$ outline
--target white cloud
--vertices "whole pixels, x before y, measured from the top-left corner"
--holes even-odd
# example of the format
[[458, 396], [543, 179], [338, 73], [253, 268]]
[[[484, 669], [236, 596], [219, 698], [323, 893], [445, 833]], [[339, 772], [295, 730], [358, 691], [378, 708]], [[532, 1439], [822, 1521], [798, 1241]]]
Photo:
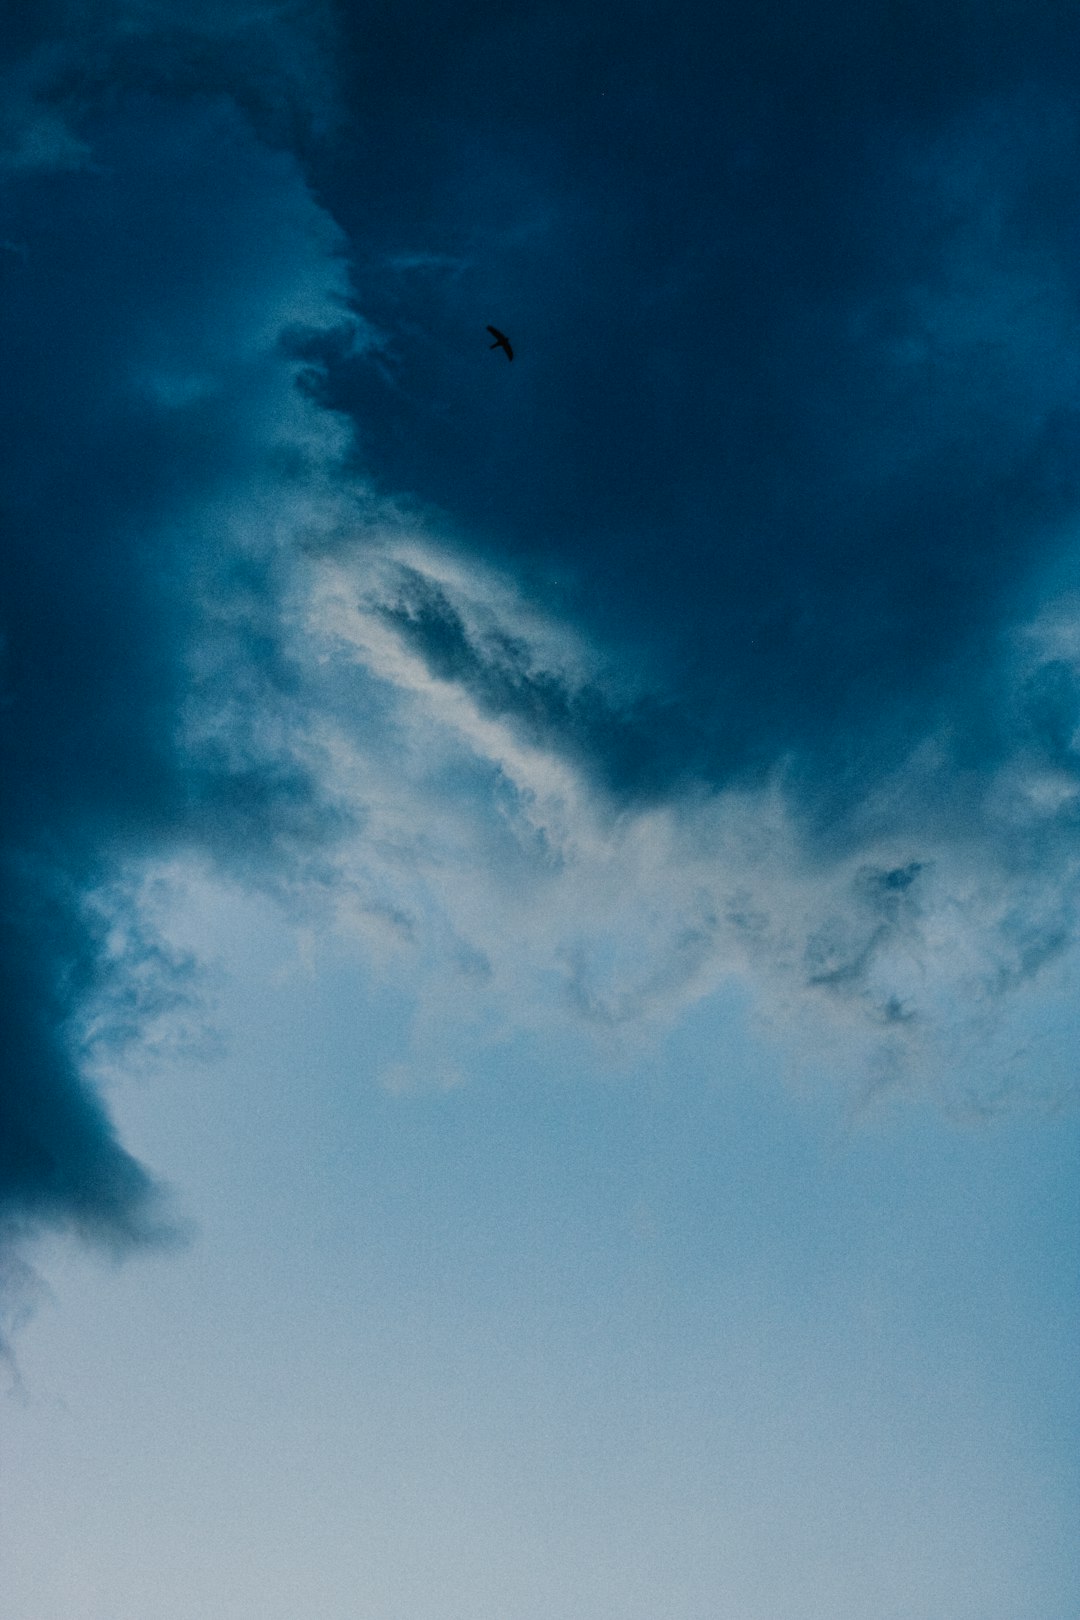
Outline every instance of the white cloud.
[[[615, 1056], [665, 1028], [690, 1004], [734, 980], [752, 988], [760, 1014], [789, 1047], [842, 1059], [854, 1072], [940, 1086], [949, 1068], [964, 1071], [959, 1093], [981, 1085], [967, 1060], [977, 1050], [988, 1090], [1000, 1089], [1002, 1057], [984, 1044], [1006, 992], [1020, 996], [1073, 947], [1080, 881], [1069, 833], [1075, 789], [1067, 772], [1012, 746], [990, 783], [978, 813], [951, 824], [935, 801], [934, 777], [950, 768], [947, 736], [925, 743], [866, 806], [867, 833], [844, 853], [825, 861], [805, 842], [782, 765], [767, 787], [679, 793], [646, 808], [620, 807], [551, 739], [524, 736], [516, 719], [485, 706], [466, 682], [436, 671], [385, 611], [404, 572], [432, 584], [453, 607], [478, 659], [497, 660], [506, 644], [533, 677], [550, 676], [571, 692], [604, 680], [603, 664], [578, 638], [525, 603], [510, 583], [426, 537], [374, 526], [362, 542], [311, 563], [302, 659], [308, 660], [311, 739], [322, 755], [326, 796], [350, 808], [360, 829], [338, 848], [328, 903], [339, 927], [355, 932], [380, 970], [402, 975], [417, 993], [417, 1050], [462, 1049], [474, 1039], [496, 1040], [512, 1029], [577, 1028]], [[1033, 655], [1034, 627], [1016, 638], [1029, 661], [1045, 659], [1046, 634]], [[1022, 686], [1025, 673], [1004, 659], [1000, 679]]]

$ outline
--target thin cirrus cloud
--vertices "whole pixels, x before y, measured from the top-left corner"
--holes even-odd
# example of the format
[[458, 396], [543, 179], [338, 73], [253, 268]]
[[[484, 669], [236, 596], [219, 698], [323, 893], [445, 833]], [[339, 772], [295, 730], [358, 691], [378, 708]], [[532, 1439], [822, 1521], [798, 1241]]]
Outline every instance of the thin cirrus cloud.
[[[566, 629], [545, 623], [501, 581], [415, 543], [389, 540], [383, 560], [321, 564], [307, 627], [334, 693], [319, 702], [328, 760], [342, 799], [366, 807], [362, 838], [345, 846], [337, 892], [342, 914], [384, 911], [389, 892], [412, 940], [451, 933], [464, 960], [486, 964], [475, 992], [500, 1005], [499, 1030], [516, 1021], [581, 1019], [608, 1045], [670, 1020], [685, 1005], [733, 980], [753, 985], [763, 1010], [810, 1045], [843, 1039], [873, 1073], [942, 1083], [942, 1068], [998, 1017], [1001, 998], [1030, 984], [1074, 945], [1077, 893], [1073, 838], [1077, 782], [1039, 732], [1037, 694], [1066, 680], [1059, 654], [1075, 633], [1075, 608], [1061, 604], [1057, 622], [1034, 621], [1004, 646], [992, 680], [1004, 730], [998, 763], [971, 782], [955, 771], [948, 728], [927, 735], [895, 769], [869, 786], [838, 848], [823, 848], [820, 830], [803, 813], [798, 775], [781, 759], [769, 780], [706, 788], [691, 782], [635, 799], [618, 791], [604, 765], [641, 723], [636, 694], [604, 683], [604, 668]], [[372, 767], [370, 709], [343, 671], [394, 694], [384, 721], [396, 740], [393, 767]], [[983, 1051], [985, 1097], [1001, 1084], [1000, 1058]]]
[[[900, 64], [878, 123], [850, 86], [828, 131], [794, 141], [808, 108], [737, 96], [720, 144], [700, 148], [734, 248], [718, 254], [688, 225], [702, 182], [683, 160], [711, 87], [689, 78], [685, 128], [668, 128], [663, 152], [641, 144], [649, 98], [626, 95], [604, 172], [587, 161], [602, 113], [576, 111], [523, 158], [512, 140], [538, 114], [500, 91], [466, 143], [445, 141], [447, 58], [424, 57], [429, 122], [416, 134], [390, 28], [374, 110], [389, 130], [378, 162], [353, 164], [350, 195], [317, 131], [342, 118], [317, 35], [281, 8], [237, 8], [222, 22], [164, 30], [161, 6], [129, 6], [111, 33], [79, 8], [7, 60], [23, 107], [7, 145], [3, 318], [7, 345], [3, 724], [9, 777], [2, 822], [4, 1071], [0, 1206], [9, 1229], [52, 1222], [121, 1248], [167, 1229], [162, 1192], [118, 1139], [87, 1075], [91, 1043], [113, 1028], [128, 1037], [183, 998], [194, 970], [139, 923], [138, 876], [170, 857], [273, 888], [360, 937], [372, 958], [404, 974], [417, 996], [417, 1064], [435, 1063], [428, 1028], [449, 1030], [438, 1081], [467, 1071], [467, 1042], [557, 1022], [615, 1048], [731, 981], [747, 984], [776, 1029], [833, 1036], [869, 1072], [934, 1082], [1001, 1008], [1068, 963], [1076, 938], [1080, 612], [1061, 583], [1075, 550], [1075, 286], [1060, 229], [1077, 137], [1047, 48], [1029, 53], [1022, 87], [997, 67], [909, 106]], [[479, 385], [485, 319], [511, 320], [529, 310], [513, 375]], [[655, 240], [648, 199], [668, 175], [666, 243]], [[508, 189], [532, 164], [535, 187], [516, 215]], [[611, 182], [638, 152], [640, 192]], [[571, 262], [578, 290], [564, 298], [555, 267]]]

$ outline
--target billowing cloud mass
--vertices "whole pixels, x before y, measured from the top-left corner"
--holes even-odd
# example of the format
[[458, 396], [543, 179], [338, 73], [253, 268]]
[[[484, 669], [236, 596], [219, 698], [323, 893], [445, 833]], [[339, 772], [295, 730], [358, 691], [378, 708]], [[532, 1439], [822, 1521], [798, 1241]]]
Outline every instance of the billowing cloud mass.
[[[793, 1046], [830, 1031], [872, 1080], [909, 1072], [938, 1085], [1007, 998], [1072, 968], [1077, 926], [1080, 686], [1077, 189], [1080, 132], [1065, 65], [1074, 30], [1053, 7], [1000, 8], [972, 32], [931, 9], [839, 8], [807, 39], [798, 8], [687, 9], [684, 30], [640, 7], [573, 17], [480, 6], [414, 51], [415, 18], [262, 5], [193, 9], [55, 7], [6, 45], [0, 320], [4, 323], [2, 708], [0, 1213], [9, 1231], [53, 1223], [120, 1248], [168, 1229], [161, 1193], [113, 1132], [88, 1067], [95, 1048], [182, 1003], [194, 971], [139, 915], [140, 880], [161, 861], [265, 886], [360, 939], [374, 963], [404, 963], [417, 998], [417, 1065], [453, 1061], [455, 1022], [488, 1038], [556, 1018], [614, 1044], [736, 980]], [[483, 328], [492, 319], [514, 336], [516, 365], [492, 367]]]
[[[339, 463], [344, 431], [300, 389], [310, 334], [357, 342], [339, 233], [313, 201], [293, 156], [264, 142], [231, 96], [120, 76], [118, 93], [69, 88], [85, 66], [108, 68], [58, 40], [38, 42], [8, 68], [27, 105], [11, 139], [4, 185], [4, 520], [2, 912], [2, 1024], [6, 1049], [0, 1115], [0, 1210], [9, 1223], [55, 1221], [120, 1248], [164, 1229], [160, 1197], [146, 1171], [123, 1149], [83, 1071], [91, 1030], [134, 1028], [165, 999], [182, 995], [186, 971], [125, 912], [123, 869], [181, 844], [227, 860], [281, 863], [295, 846], [308, 859], [326, 829], [318, 792], [297, 749], [285, 746], [290, 680], [276, 657], [279, 559], [321, 515], [326, 469]], [[132, 10], [97, 47], [134, 48], [143, 11]]]

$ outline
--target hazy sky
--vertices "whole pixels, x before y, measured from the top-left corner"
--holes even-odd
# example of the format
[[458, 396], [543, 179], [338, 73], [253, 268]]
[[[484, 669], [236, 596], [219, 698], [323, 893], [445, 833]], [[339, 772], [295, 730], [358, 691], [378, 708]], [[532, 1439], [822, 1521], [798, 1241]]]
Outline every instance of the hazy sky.
[[[1080, 14], [1054, 0], [431, 5], [428, 0], [44, 0], [0, 29], [0, 874], [0, 1608], [17, 1620], [1076, 1620], [1080, 1465], [1077, 1067], [1080, 1026]], [[510, 334], [516, 358], [489, 349], [488, 322]]]

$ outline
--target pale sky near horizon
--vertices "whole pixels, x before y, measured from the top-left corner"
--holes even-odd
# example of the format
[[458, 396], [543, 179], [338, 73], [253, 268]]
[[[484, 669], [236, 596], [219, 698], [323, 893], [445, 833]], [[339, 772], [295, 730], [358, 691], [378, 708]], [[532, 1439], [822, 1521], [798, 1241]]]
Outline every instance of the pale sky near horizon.
[[231, 979], [220, 1006], [229, 1054], [164, 1066], [111, 1097], [127, 1140], [176, 1185], [199, 1227], [185, 1251], [102, 1265], [53, 1240], [35, 1254], [52, 1290], [17, 1336], [22, 1388], [4, 1415], [3, 1560], [9, 1611], [27, 1620], [144, 1615], [492, 1616], [577, 1610], [602, 1617], [729, 1612], [747, 1617], [1069, 1615], [1075, 1555], [1075, 1122], [1030, 1113], [960, 1124], [909, 1098], [859, 1114], [818, 1075], [816, 1095], [795, 1094], [730, 997], [698, 1009], [643, 1062], [602, 1073], [564, 1053], [556, 1072], [529, 1040], [487, 1053], [458, 1088], [394, 1094], [377, 1084], [378, 1061], [403, 1047], [402, 1009], [369, 992], [348, 952], [299, 967], [294, 932], [233, 902], [237, 924], [261, 923], [258, 949], [220, 938]]
[[[1, 25], [0, 803], [0, 1607], [6, 1620], [937, 1620], [1076, 1620], [1080, 1462], [1077, 1091], [1080, 882], [1080, 200], [1079, 21], [1054, 4], [798, 4], [310, 3], [52, 0]], [[515, 360], [488, 349], [488, 322], [510, 334]]]

